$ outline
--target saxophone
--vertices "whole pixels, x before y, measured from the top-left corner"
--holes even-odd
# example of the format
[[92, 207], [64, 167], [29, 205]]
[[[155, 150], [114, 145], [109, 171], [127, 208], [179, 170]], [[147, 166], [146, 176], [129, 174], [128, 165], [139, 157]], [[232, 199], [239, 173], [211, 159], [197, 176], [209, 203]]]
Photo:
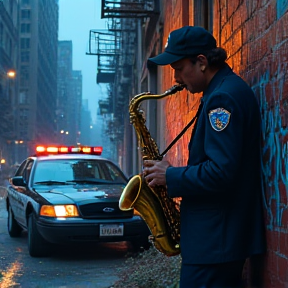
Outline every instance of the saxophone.
[[[163, 253], [167, 256], [172, 256], [180, 254], [180, 213], [179, 204], [175, 202], [168, 196], [166, 187], [162, 186], [158, 186], [154, 188], [149, 187], [142, 173], [132, 177], [122, 192], [119, 202], [119, 209], [126, 211], [134, 208], [138, 211], [146, 223], [152, 235], [148, 237], [157, 250]], [[143, 160], [161, 160], [162, 156], [159, 152], [157, 145], [151, 136], [145, 124], [146, 120], [144, 119], [143, 112], [139, 107], [141, 101], [151, 99], [159, 99], [183, 90], [184, 85], [176, 85], [159, 95], [154, 95], [149, 92], [144, 92], [133, 97], [130, 102], [129, 107], [130, 121], [133, 125], [137, 135], [139, 146], [141, 150]]]

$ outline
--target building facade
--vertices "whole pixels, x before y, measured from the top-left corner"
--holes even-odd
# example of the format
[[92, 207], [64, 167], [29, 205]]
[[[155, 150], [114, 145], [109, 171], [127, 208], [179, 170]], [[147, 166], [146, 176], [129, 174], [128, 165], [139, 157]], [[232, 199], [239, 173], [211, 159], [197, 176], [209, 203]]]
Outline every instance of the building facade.
[[47, 1], [29, 0], [21, 0], [20, 5], [20, 47], [19, 88], [19, 97], [16, 109], [18, 110], [17, 129], [17, 139], [23, 141], [21, 147], [19, 146], [18, 161], [22, 160], [33, 151], [35, 145], [39, 143], [45, 144], [54, 142], [56, 137], [56, 117], [55, 112], [56, 108], [57, 86], [57, 53], [58, 31], [58, 15], [59, 13], [58, 0]]
[[82, 94], [82, 72], [78, 70], [73, 70], [72, 73], [72, 79], [71, 83], [72, 89], [72, 98], [70, 102], [71, 108], [70, 112], [71, 124], [70, 130], [73, 138], [71, 140], [75, 142], [74, 143], [75, 145], [80, 142], [80, 138], [81, 130], [80, 131], [81, 123], [81, 116]]
[[81, 113], [82, 97], [82, 75], [81, 71], [73, 70], [73, 46], [72, 41], [58, 41], [58, 73], [57, 96], [56, 112], [57, 116], [57, 133], [56, 142], [64, 145], [75, 145], [79, 142], [80, 138]]
[[91, 113], [89, 110], [89, 108], [88, 99], [84, 99], [82, 100], [81, 111], [81, 117], [80, 130], [81, 132], [80, 137], [80, 141], [81, 145], [93, 146], [91, 144], [91, 130], [92, 120]]
[[18, 0], [4, 0], [0, 2], [0, 105], [1, 109], [0, 120], [0, 156], [1, 164], [10, 165], [14, 164], [16, 160], [15, 158], [14, 151], [15, 142], [17, 139], [17, 134], [15, 133], [16, 125], [16, 117], [17, 113], [15, 106], [17, 102], [18, 86], [18, 81], [17, 81], [19, 69], [18, 70], [19, 60], [18, 54], [19, 34], [19, 4]]

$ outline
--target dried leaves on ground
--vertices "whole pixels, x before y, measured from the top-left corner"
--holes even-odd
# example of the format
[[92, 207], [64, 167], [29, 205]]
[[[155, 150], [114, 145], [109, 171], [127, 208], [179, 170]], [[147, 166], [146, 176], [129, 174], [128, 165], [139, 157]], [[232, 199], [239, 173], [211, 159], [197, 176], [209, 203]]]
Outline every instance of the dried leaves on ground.
[[168, 257], [161, 253], [152, 246], [149, 250], [128, 257], [125, 263], [125, 267], [119, 269], [118, 274], [120, 280], [118, 281], [112, 286], [109, 288], [179, 288], [179, 283], [181, 260], [181, 256], [179, 255], [171, 257]]

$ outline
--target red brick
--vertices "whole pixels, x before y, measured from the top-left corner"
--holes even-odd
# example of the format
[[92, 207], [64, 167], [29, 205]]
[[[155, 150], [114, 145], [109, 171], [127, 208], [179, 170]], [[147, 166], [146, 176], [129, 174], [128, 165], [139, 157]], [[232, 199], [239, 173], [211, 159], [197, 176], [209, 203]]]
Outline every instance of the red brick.
[[[284, 232], [280, 234], [279, 241], [279, 252], [285, 259], [286, 257], [286, 262], [288, 258], [288, 250], [287, 235], [287, 231], [285, 234]], [[287, 223], [286, 226], [287, 228]], [[287, 211], [286, 212], [287, 214]], [[288, 265], [287, 266], [288, 268]]]
[[288, 271], [287, 258], [285, 258], [280, 256], [279, 255], [277, 260], [278, 262], [278, 267], [279, 279], [278, 277], [279, 281], [280, 281], [284, 283], [284, 282], [288, 282]]

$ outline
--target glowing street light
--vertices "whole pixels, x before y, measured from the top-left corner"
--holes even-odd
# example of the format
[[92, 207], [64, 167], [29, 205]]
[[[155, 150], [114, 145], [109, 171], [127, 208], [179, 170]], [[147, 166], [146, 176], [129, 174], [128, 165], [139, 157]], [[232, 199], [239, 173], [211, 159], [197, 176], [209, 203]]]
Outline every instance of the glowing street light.
[[10, 78], [15, 78], [16, 74], [17, 73], [13, 70], [9, 70], [7, 73], [7, 76]]

